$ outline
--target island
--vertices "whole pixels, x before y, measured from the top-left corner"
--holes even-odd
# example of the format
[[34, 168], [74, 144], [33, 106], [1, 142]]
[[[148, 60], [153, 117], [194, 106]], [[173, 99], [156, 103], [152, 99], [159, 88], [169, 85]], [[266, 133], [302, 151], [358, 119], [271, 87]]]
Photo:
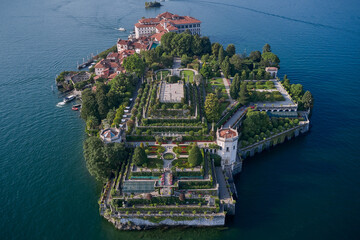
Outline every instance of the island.
[[235, 213], [237, 194], [233, 176], [241, 172], [243, 161], [250, 157], [309, 131], [311, 111], [314, 101], [312, 94], [304, 90], [302, 84], [292, 84], [286, 74], [281, 81], [278, 76], [280, 60], [267, 43], [261, 51], [253, 51], [248, 55], [244, 53], [238, 54], [233, 43], [224, 48], [220, 43], [211, 43], [208, 37], [200, 35], [200, 21], [190, 16], [180, 16], [166, 11], [155, 18], [141, 19], [135, 25], [135, 33], [127, 39], [118, 39], [116, 45], [94, 57], [95, 64], [87, 71], [70, 71], [61, 73], [57, 79], [58, 86], [81, 98], [82, 103], [80, 116], [86, 121], [85, 130], [88, 136], [84, 143], [84, 156], [89, 173], [104, 184], [98, 203], [100, 214], [117, 228], [122, 230], [145, 229], [162, 226], [222, 226], [226, 224], [226, 217]]
[[161, 2], [153, 1], [155, 2], [145, 2], [145, 8], [151, 8], [163, 6], [159, 3]]

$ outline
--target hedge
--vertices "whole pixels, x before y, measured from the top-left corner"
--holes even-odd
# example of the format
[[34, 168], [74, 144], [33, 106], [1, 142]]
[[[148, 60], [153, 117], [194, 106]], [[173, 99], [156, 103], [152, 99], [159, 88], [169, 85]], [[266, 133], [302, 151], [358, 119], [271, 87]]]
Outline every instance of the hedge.
[[180, 181], [179, 184], [179, 188], [182, 189], [206, 189], [213, 188], [213, 185], [211, 181]]
[[128, 199], [127, 201], [128, 205], [132, 206], [133, 205], [147, 205], [151, 204], [164, 205], [175, 205], [176, 203], [181, 204], [196, 204], [200, 203], [205, 204], [205, 199], [202, 198], [198, 199], [187, 199], [183, 201], [179, 201], [181, 200], [177, 197], [172, 196], [170, 197], [152, 197], [152, 199], [151, 200], [145, 199]]

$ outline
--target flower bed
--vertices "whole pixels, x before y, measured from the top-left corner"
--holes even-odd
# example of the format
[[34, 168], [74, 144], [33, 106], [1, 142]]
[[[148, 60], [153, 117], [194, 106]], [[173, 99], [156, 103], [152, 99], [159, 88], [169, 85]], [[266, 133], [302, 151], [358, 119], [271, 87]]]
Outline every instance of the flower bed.
[[191, 168], [191, 167], [189, 163], [187, 158], [181, 158], [174, 160], [172, 163], [173, 166], [180, 168]]
[[191, 146], [187, 145], [184, 146], [174, 147], [173, 150], [175, 153], [181, 154], [185, 155], [184, 154], [188, 155], [191, 148]]

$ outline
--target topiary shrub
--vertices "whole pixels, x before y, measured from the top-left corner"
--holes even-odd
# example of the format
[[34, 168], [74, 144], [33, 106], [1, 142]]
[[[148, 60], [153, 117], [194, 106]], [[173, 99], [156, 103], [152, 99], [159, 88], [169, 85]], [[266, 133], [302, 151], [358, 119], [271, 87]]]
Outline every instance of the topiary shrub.
[[191, 149], [189, 152], [189, 154], [188, 161], [191, 167], [194, 167], [200, 165], [203, 159], [203, 157], [199, 147], [195, 144]]

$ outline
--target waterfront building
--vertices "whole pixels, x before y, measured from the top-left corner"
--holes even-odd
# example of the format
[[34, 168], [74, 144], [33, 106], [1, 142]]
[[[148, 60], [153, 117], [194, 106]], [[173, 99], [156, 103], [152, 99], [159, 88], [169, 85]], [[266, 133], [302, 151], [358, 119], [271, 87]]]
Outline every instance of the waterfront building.
[[121, 137], [121, 130], [117, 128], [108, 128], [103, 130], [102, 130], [100, 134], [100, 138], [106, 143], [108, 143], [121, 142], [122, 138]]
[[265, 70], [266, 72], [270, 73], [270, 74], [272, 78], [276, 78], [277, 76], [278, 68], [276, 67], [266, 67]]
[[120, 53], [127, 50], [133, 50], [137, 53], [141, 53], [139, 52], [143, 50], [148, 50], [151, 44], [151, 43], [147, 37], [140, 37], [142, 38], [134, 39], [127, 39], [129, 40], [118, 39], [117, 44], [117, 49], [118, 53]]
[[230, 168], [232, 171], [236, 163], [237, 155], [237, 148], [239, 136], [237, 130], [232, 128], [226, 128], [224, 129], [218, 129], [216, 134], [217, 136], [216, 142], [219, 147], [220, 147], [217, 152], [218, 155], [222, 158], [221, 163], [222, 168]]
[[201, 21], [189, 16], [181, 16], [167, 12], [160, 14], [155, 18], [144, 18], [139, 20], [135, 25], [135, 38], [150, 37], [160, 43], [161, 37], [164, 33], [169, 32], [181, 33], [188, 30], [194, 35], [195, 34], [201, 35]]

